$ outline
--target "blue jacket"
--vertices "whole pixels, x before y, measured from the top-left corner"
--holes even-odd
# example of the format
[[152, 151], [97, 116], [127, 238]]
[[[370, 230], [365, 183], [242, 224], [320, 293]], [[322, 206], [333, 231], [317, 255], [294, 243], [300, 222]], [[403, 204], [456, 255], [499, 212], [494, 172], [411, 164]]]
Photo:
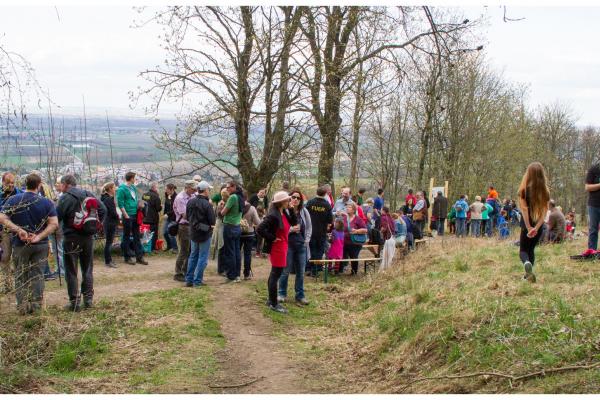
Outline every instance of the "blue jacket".
[[463, 199], [459, 199], [453, 206], [456, 211], [456, 218], [466, 218], [467, 214], [467, 210], [469, 210], [469, 206], [465, 200]]

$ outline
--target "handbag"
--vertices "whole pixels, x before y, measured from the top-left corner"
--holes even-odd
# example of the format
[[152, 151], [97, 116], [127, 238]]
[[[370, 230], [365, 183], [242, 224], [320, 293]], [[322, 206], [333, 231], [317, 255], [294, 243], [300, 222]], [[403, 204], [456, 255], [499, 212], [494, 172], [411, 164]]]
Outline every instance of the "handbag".
[[[367, 234], [351, 234], [350, 232], [350, 238], [353, 244], [359, 244], [361, 245], [366, 243], [367, 241]], [[347, 218], [347, 224], [349, 233], [350, 231], [350, 220], [351, 219]]]
[[179, 227], [179, 223], [182, 217], [181, 215], [177, 221], [170, 221], [167, 226], [167, 230], [169, 235], [172, 236], [177, 236]]
[[424, 220], [424, 213], [423, 209], [419, 210], [416, 210], [418, 211], [413, 210], [413, 220], [415, 221], [419, 221]]

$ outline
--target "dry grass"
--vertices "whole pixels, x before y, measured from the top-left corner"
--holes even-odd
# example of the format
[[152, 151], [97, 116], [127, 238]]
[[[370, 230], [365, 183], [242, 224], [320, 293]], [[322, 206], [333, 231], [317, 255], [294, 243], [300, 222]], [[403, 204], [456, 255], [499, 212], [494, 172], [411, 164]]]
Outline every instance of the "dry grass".
[[[535, 269], [538, 281], [535, 285], [522, 280], [522, 267], [518, 259], [518, 248], [510, 243], [489, 239], [468, 239], [460, 241], [451, 238], [433, 241], [426, 249], [412, 254], [393, 269], [358, 280], [342, 278], [328, 286], [308, 280], [308, 294], [318, 301], [300, 313], [292, 312], [287, 320], [276, 316], [288, 338], [296, 326], [299, 332], [292, 340], [308, 336], [307, 345], [297, 347], [298, 351], [308, 348], [333, 366], [333, 374], [352, 382], [339, 390], [354, 392], [399, 392], [415, 377], [494, 371], [517, 375], [544, 369], [600, 361], [600, 264], [571, 261], [567, 255], [579, 252], [584, 244], [576, 243], [539, 247]], [[491, 377], [476, 377], [450, 381], [437, 379], [409, 387], [408, 392], [494, 392], [548, 392], [600, 392], [600, 372], [595, 370], [575, 371], [512, 383]]]
[[217, 322], [209, 317], [205, 308], [208, 302], [208, 292], [174, 289], [139, 294], [122, 300], [101, 301], [95, 309], [76, 314], [64, 312], [52, 306], [40, 316], [19, 317], [14, 314], [4, 315], [0, 335], [4, 341], [0, 374], [0, 392], [51, 393], [134, 393], [210, 392], [208, 381], [217, 368], [214, 353], [225, 345]]

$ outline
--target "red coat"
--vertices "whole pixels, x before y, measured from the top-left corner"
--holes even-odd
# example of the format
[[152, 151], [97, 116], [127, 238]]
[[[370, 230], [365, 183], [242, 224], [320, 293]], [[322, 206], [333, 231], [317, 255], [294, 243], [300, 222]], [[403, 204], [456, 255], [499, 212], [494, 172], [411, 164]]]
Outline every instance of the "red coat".
[[288, 241], [288, 237], [290, 228], [290, 225], [286, 217], [282, 217], [283, 228], [278, 228], [276, 232], [276, 240], [272, 244], [271, 250], [269, 255], [269, 259], [273, 267], [281, 268], [285, 268], [287, 265]]

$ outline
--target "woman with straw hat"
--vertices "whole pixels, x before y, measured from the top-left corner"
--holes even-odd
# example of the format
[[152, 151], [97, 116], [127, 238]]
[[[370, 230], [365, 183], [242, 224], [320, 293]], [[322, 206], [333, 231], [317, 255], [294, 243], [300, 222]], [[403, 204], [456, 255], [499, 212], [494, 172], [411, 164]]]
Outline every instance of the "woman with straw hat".
[[290, 197], [286, 191], [280, 191], [275, 193], [271, 205], [267, 214], [257, 229], [257, 233], [264, 238], [265, 242], [263, 252], [270, 255], [268, 256], [272, 266], [268, 281], [268, 289], [269, 299], [267, 303], [270, 309], [277, 312], [287, 313], [287, 311], [277, 300], [277, 287], [278, 281], [284, 269], [287, 265], [288, 237], [290, 227], [295, 226], [297, 222], [295, 214], [289, 210], [289, 205]]

